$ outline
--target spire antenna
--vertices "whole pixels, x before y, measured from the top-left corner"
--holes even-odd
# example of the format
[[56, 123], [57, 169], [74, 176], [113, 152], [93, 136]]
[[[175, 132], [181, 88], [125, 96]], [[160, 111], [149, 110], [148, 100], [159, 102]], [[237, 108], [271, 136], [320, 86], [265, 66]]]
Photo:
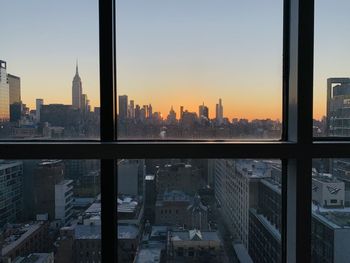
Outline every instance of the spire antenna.
[[78, 70], [78, 59], [76, 59], [76, 75], [79, 75]]

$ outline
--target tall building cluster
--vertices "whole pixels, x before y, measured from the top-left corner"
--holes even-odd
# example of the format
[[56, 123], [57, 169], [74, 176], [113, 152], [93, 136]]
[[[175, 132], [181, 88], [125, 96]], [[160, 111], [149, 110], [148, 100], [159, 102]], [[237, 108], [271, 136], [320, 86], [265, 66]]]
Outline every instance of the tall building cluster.
[[35, 109], [30, 110], [21, 100], [21, 81], [20, 77], [7, 73], [7, 62], [0, 60], [0, 121], [2, 125], [0, 132], [0, 138], [26, 139], [41, 138], [45, 139], [50, 138], [60, 138], [67, 137], [71, 138], [78, 137], [99, 137], [99, 109], [97, 106], [92, 113], [91, 109], [90, 102], [86, 94], [83, 94], [81, 77], [79, 75], [78, 64], [76, 64], [76, 72], [72, 84], [72, 105], [56, 104], [44, 104], [44, 99], [38, 97], [35, 102]]
[[[151, 104], [141, 106], [137, 104], [132, 100], [128, 101], [128, 95], [118, 95], [118, 117], [120, 122], [125, 122], [128, 118], [129, 120], [144, 121], [147, 119], [152, 119], [163, 120], [162, 114], [159, 112], [154, 112]], [[176, 117], [177, 115], [172, 105], [166, 119], [168, 122], [173, 123], [181, 120], [187, 115], [191, 115], [195, 116], [195, 119], [204, 119], [209, 120], [209, 107], [205, 106], [203, 101], [203, 104], [199, 106], [198, 114], [194, 112], [190, 112], [184, 109], [184, 106], [180, 106], [180, 112], [178, 120]], [[222, 99], [219, 99], [219, 104], [216, 104], [216, 116], [214, 120], [218, 124], [223, 124], [224, 121]]]

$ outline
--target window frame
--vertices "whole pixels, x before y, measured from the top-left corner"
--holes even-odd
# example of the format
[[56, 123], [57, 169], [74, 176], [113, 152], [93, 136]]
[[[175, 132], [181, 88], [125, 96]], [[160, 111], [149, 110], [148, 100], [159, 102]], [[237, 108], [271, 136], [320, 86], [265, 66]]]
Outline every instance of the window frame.
[[116, 199], [117, 172], [115, 159], [124, 158], [216, 158], [263, 158], [268, 159], [277, 158], [282, 160], [283, 167], [282, 190], [282, 254], [283, 262], [311, 262], [311, 171], [313, 158], [342, 158], [350, 157], [350, 138], [313, 138], [312, 129], [313, 81], [314, 19], [314, 0], [305, 1], [301, 0], [282, 0], [284, 4], [283, 17], [283, 107], [282, 136], [280, 141], [246, 141], [242, 142], [225, 140], [187, 141], [189, 140], [167, 141], [118, 141], [115, 135], [116, 127], [116, 56], [115, 44], [116, 40], [116, 0], [99, 0], [100, 104], [101, 104], [100, 129], [101, 141], [4, 141], [0, 142], [0, 159], [32, 159], [47, 158], [70, 159], [101, 159], [101, 179], [102, 233], [101, 246], [103, 262], [117, 262], [117, 222]]

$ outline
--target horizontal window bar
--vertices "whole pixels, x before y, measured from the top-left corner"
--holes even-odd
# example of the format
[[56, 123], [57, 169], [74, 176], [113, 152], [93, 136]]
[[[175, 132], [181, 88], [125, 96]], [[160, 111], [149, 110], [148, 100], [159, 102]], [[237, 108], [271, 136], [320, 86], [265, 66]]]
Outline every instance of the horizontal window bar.
[[181, 142], [177, 143], [173, 142], [149, 142], [145, 143], [141, 142], [126, 143], [116, 142], [39, 142], [10, 142], [0, 144], [0, 159], [15, 159], [56, 158], [69, 159], [67, 158], [80, 159], [103, 159], [126, 158], [231, 158], [307, 158], [348, 157], [350, 154], [350, 142], [317, 142], [306, 145], [288, 142], [238, 142], [240, 143], [218, 142], [214, 143], [210, 142]]

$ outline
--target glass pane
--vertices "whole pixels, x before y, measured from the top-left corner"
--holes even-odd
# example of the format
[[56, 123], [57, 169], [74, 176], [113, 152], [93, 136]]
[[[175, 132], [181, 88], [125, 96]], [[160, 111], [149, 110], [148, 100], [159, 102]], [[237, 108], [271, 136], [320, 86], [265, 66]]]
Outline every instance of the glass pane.
[[1, 262], [53, 262], [101, 262], [101, 235], [100, 160], [0, 160], [0, 236]]
[[350, 66], [350, 56], [348, 49], [350, 42], [350, 37], [345, 32], [349, 32], [350, 26], [348, 15], [348, 11], [350, 8], [350, 2], [342, 0], [329, 1], [325, 0], [317, 0], [315, 3], [315, 26], [314, 87], [314, 136], [350, 136], [350, 75], [348, 70]]
[[98, 0], [56, 1], [52, 0], [44, 1], [26, 1], [14, 0], [1, 3], [1, 10], [7, 10], [1, 13], [1, 20], [7, 23], [2, 28], [2, 38], [0, 42], [1, 55], [0, 60], [0, 139], [38, 139], [99, 139], [99, 41], [98, 18]]
[[349, 245], [350, 239], [350, 159], [313, 159], [312, 189], [312, 262], [332, 262], [337, 263], [348, 262], [350, 257]]
[[120, 262], [199, 262], [282, 262], [281, 245], [282, 204], [281, 199], [281, 162], [277, 160], [190, 159], [150, 159], [142, 160], [118, 160], [118, 255]]
[[283, 1], [262, 1], [258, 0], [238, 1], [189, 1], [185, 0], [167, 1], [156, 0], [144, 1], [119, 0], [117, 4], [117, 94], [118, 129], [117, 134], [119, 139], [279, 139], [281, 135], [282, 97], [282, 53]]

